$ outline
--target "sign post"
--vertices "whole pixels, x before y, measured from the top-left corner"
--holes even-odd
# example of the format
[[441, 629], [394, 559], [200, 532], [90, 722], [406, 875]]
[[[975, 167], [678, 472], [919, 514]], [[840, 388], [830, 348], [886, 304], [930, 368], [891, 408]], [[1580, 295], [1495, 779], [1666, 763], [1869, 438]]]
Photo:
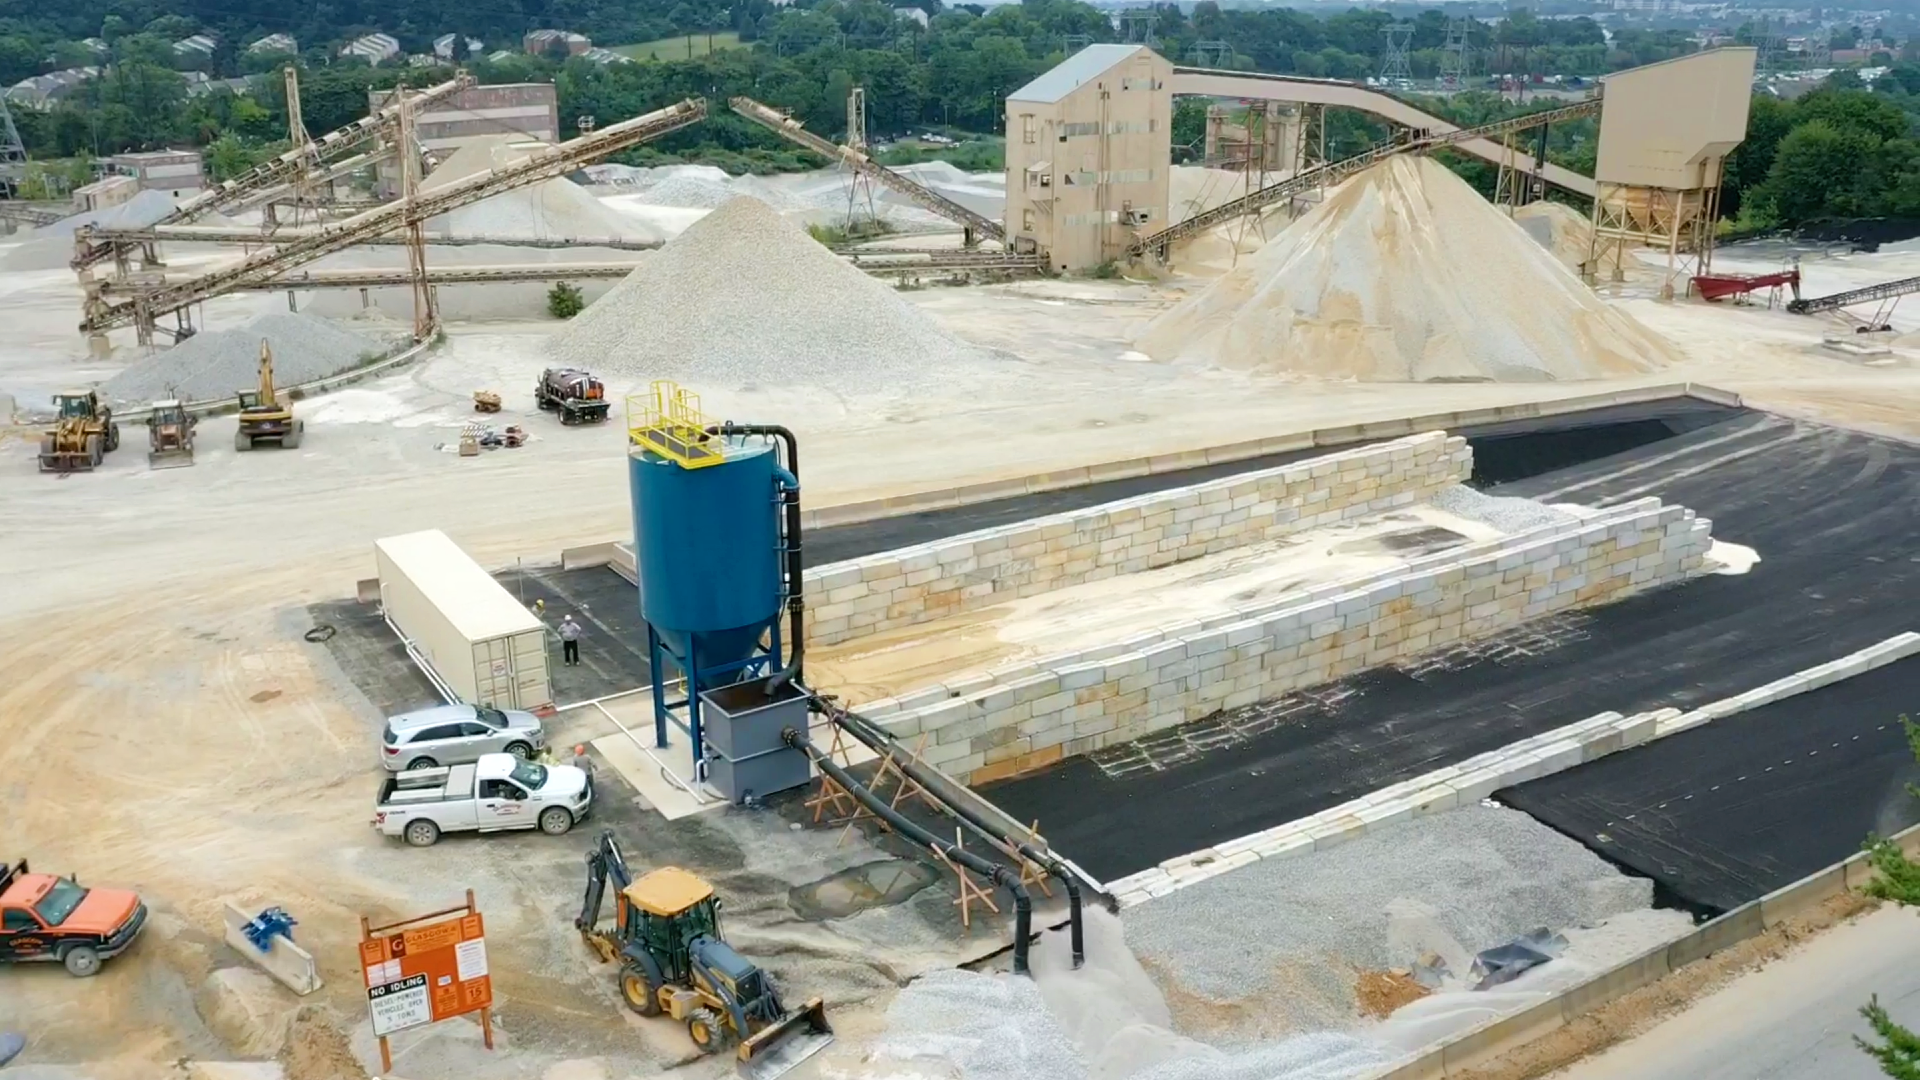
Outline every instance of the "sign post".
[[363, 915], [360, 956], [373, 1030], [379, 1042], [383, 1071], [392, 1071], [389, 1034], [478, 1010], [486, 1048], [492, 1049], [491, 1013], [492, 994], [482, 919], [469, 888], [465, 905], [375, 927]]

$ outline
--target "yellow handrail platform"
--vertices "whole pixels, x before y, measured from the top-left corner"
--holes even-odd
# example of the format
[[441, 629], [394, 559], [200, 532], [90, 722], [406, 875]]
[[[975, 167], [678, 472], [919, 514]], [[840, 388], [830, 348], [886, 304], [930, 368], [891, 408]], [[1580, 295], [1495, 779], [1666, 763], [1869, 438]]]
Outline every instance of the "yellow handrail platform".
[[630, 443], [648, 450], [687, 469], [701, 468], [721, 464], [725, 461], [723, 441], [705, 430], [712, 424], [699, 412], [699, 396], [666, 379], [650, 383], [650, 393], [630, 395], [625, 399]]

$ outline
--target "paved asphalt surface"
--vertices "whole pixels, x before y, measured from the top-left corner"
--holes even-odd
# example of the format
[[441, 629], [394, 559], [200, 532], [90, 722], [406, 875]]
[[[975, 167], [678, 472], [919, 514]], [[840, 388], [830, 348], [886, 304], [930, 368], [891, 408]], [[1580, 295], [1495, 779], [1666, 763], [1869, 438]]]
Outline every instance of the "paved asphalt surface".
[[1920, 1024], [1920, 918], [1914, 911], [1888, 907], [1818, 936], [1788, 956], [1740, 978], [1640, 1036], [1554, 1075], [1553, 1080], [1885, 1080], [1876, 1063], [1855, 1045], [1853, 1037], [1871, 1034], [1857, 1010], [1876, 995], [1895, 1021], [1916, 1029]]
[[1714, 520], [1716, 538], [1753, 546], [1763, 560], [1744, 576], [1713, 576], [1557, 621], [1427, 664], [1374, 670], [1341, 682], [1297, 712], [1268, 702], [1222, 720], [1251, 734], [1202, 739], [1212, 748], [1165, 767], [1113, 776], [1090, 758], [1072, 759], [1041, 773], [989, 786], [986, 793], [1019, 820], [1038, 819], [1050, 842], [1101, 880], [1110, 880], [1181, 854], [1304, 816], [1397, 781], [1604, 710], [1633, 711], [1704, 705], [1920, 626], [1920, 447], [1752, 413], [1609, 457], [1504, 485], [1495, 491], [1594, 505], [1653, 495], [1694, 508]]

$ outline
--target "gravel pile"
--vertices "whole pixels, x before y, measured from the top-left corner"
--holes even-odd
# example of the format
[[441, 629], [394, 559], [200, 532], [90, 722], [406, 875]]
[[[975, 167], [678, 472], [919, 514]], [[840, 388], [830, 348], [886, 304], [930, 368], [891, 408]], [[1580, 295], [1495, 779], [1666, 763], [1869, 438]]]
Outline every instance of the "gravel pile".
[[[1472, 954], [1543, 926], [1559, 931], [1651, 905], [1652, 882], [1624, 876], [1583, 847], [1514, 810], [1478, 805], [1401, 823], [1304, 859], [1259, 861], [1123, 912], [1127, 941], [1168, 992], [1177, 1021], [1194, 1021], [1224, 1009], [1257, 1018], [1256, 1030], [1267, 1037], [1357, 1027], [1353, 982], [1360, 971], [1412, 966], [1426, 950]], [[1191, 1011], [1179, 1005], [1201, 999]]]
[[1454, 485], [1439, 492], [1431, 500], [1431, 505], [1443, 511], [1496, 528], [1509, 535], [1550, 525], [1567, 525], [1579, 520], [1574, 515], [1530, 499], [1490, 496], [1463, 485]]
[[649, 205], [689, 208], [718, 208], [739, 195], [730, 184], [696, 176], [679, 175], [667, 178], [644, 189], [637, 201]]
[[[32, 230], [17, 247], [0, 257], [0, 271], [35, 271], [67, 268], [74, 252], [73, 235], [81, 227], [87, 225], [118, 228], [139, 228], [152, 224], [176, 209], [176, 201], [170, 196], [157, 190], [143, 190], [123, 204], [102, 210], [75, 214]], [[231, 224], [231, 220], [217, 214], [207, 214], [195, 219], [191, 224], [204, 225]]]
[[844, 262], [758, 200], [738, 198], [706, 216], [645, 260], [622, 282], [552, 337], [549, 348], [555, 361], [642, 379], [673, 379], [709, 387], [798, 385], [848, 392], [909, 391], [942, 383], [959, 369], [990, 362], [989, 354], [952, 336], [889, 287]]
[[1072, 969], [1061, 932], [1045, 933], [1034, 955], [1033, 980], [949, 970], [935, 971], [902, 989], [887, 1012], [888, 1029], [877, 1042], [874, 1063], [885, 1062], [886, 1076], [939, 1075], [965, 1080], [1315, 1080], [1355, 1080], [1375, 1073], [1393, 1056], [1381, 1045], [1340, 1033], [1315, 1033], [1268, 1043], [1221, 1048], [1175, 1033], [1158, 989], [1128, 951], [1119, 922], [1098, 908], [1087, 911], [1086, 967]]
[[261, 340], [269, 342], [273, 354], [276, 386], [284, 388], [330, 376], [393, 352], [400, 342], [391, 337], [370, 336], [311, 315], [275, 311], [258, 317], [238, 328], [200, 333], [172, 347], [154, 352], [103, 383], [101, 392], [114, 401], [140, 404], [173, 396], [192, 402], [229, 396], [241, 389], [256, 385]]
[[1085, 1068], [1074, 1045], [1051, 1014], [1033, 980], [1023, 977], [981, 974], [963, 970], [935, 970], [901, 990], [887, 1009], [888, 1029], [875, 1045], [874, 1056], [899, 1062], [944, 1062], [957, 1069], [962, 1080], [1031, 1080], [1038, 1077], [1066, 1079], [1085, 1076]]

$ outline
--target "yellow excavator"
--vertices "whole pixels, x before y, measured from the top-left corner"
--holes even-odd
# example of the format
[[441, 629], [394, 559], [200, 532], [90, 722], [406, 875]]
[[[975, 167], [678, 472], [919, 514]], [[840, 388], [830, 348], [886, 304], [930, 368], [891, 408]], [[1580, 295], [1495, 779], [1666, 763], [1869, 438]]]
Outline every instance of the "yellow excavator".
[[237, 391], [239, 418], [235, 438], [235, 451], [250, 451], [262, 441], [274, 442], [286, 449], [298, 448], [303, 432], [303, 422], [295, 418], [288, 403], [276, 394], [271, 350], [268, 342], [262, 339], [259, 362], [259, 379], [257, 389]]
[[53, 400], [57, 413], [54, 425], [43, 433], [38, 458], [40, 472], [56, 472], [91, 471], [100, 465], [105, 454], [117, 448], [119, 443], [119, 426], [113, 422], [111, 409], [91, 390], [70, 390], [55, 395]]
[[[619, 988], [627, 1007], [645, 1017], [667, 1016], [684, 1024], [696, 1048], [709, 1055], [733, 1048], [737, 1072], [748, 1080], [773, 1080], [829, 1045], [834, 1037], [818, 997], [788, 1011], [767, 974], [723, 942], [719, 922], [720, 902], [709, 884], [695, 874], [676, 867], [661, 867], [634, 881], [611, 831], [605, 831], [588, 857], [588, 878], [582, 910], [574, 925], [602, 962], [620, 963]], [[597, 925], [608, 882], [615, 884], [615, 918], [610, 929]]]

